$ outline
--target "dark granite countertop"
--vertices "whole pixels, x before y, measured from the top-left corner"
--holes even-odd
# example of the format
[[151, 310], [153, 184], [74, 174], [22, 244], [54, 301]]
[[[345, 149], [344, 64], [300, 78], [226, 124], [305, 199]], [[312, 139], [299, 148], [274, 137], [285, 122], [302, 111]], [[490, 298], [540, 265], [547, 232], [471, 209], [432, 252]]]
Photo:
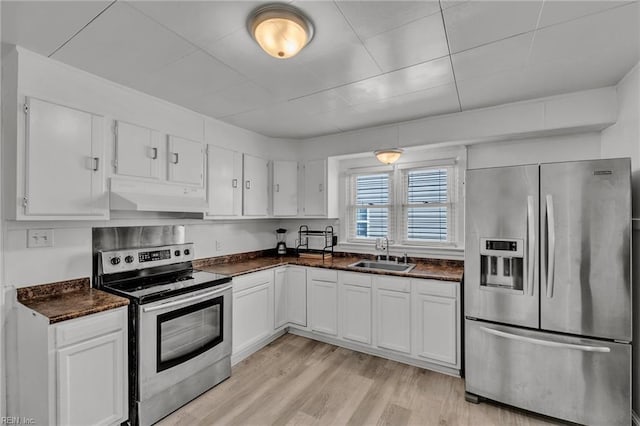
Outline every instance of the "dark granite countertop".
[[194, 261], [194, 267], [201, 270], [229, 275], [236, 276], [284, 265], [294, 265], [332, 269], [386, 275], [460, 282], [462, 278], [464, 267], [462, 261], [414, 258], [410, 259], [410, 263], [416, 263], [416, 267], [409, 272], [399, 272], [372, 270], [365, 270], [348, 266], [369, 256], [365, 255], [347, 254], [328, 258], [324, 260], [320, 259], [303, 258], [294, 256], [284, 256], [278, 257], [265, 253], [255, 252], [243, 255], [224, 256], [198, 260]]
[[103, 291], [91, 288], [89, 278], [79, 279], [21, 288], [17, 289], [17, 298], [20, 303], [48, 318], [51, 324], [129, 305], [129, 300]]

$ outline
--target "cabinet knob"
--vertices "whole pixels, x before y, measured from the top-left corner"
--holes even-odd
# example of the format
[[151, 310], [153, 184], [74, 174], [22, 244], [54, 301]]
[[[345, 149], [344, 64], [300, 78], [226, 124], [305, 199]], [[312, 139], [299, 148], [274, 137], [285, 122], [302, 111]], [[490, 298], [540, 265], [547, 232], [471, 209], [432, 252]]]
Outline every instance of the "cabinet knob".
[[249, 180], [248, 179], [245, 183], [245, 188], [249, 190], [250, 188], [251, 190], [251, 184]]
[[174, 164], [178, 164], [179, 162], [179, 153], [171, 153], [172, 155], [175, 159], [176, 160], [171, 162]]

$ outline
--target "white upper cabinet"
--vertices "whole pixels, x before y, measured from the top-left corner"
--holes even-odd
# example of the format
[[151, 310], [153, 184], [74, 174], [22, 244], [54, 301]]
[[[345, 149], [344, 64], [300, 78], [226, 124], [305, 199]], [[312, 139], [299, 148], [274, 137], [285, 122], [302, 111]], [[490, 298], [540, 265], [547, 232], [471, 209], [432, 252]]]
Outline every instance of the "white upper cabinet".
[[204, 145], [198, 142], [170, 135], [168, 138], [168, 150], [167, 154], [168, 166], [168, 175], [169, 181], [177, 183], [192, 185], [202, 187], [204, 183]]
[[262, 158], [244, 154], [243, 159], [244, 186], [243, 191], [243, 215], [248, 216], [267, 216], [269, 204], [268, 183], [269, 179], [268, 166], [268, 161]]
[[212, 145], [208, 145], [207, 165], [208, 189], [209, 216], [240, 216], [242, 213], [242, 154]]
[[158, 166], [160, 153], [159, 150], [161, 142], [161, 134], [151, 129], [120, 121], [116, 121], [115, 126], [116, 141], [115, 152], [115, 160], [114, 164], [116, 174], [125, 176], [158, 179], [160, 167]]
[[103, 145], [104, 131], [104, 120], [102, 116], [33, 98], [27, 98], [25, 110], [26, 116], [25, 176], [22, 208], [18, 205], [16, 218], [30, 220], [57, 219], [94, 219], [107, 217], [107, 199], [104, 182]]
[[304, 216], [324, 216], [327, 214], [326, 177], [326, 160], [315, 160], [306, 162], [304, 168], [304, 205], [303, 210]]
[[298, 213], [298, 165], [296, 161], [273, 161], [273, 216], [296, 216]]

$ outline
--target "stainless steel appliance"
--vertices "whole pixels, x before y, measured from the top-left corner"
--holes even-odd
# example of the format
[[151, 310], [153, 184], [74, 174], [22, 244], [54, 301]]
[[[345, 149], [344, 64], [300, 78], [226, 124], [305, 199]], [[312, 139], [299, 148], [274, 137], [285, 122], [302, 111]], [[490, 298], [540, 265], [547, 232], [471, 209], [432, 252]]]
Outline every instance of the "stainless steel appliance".
[[133, 425], [150, 425], [183, 405], [230, 376], [232, 303], [230, 277], [192, 269], [194, 253], [193, 243], [98, 251], [97, 256], [96, 282], [101, 289], [129, 298], [131, 302], [129, 311], [130, 421]]
[[632, 335], [630, 261], [631, 198], [630, 159], [613, 159], [472, 170], [466, 172], [465, 313], [465, 366], [467, 399], [475, 402], [482, 397], [565, 420], [584, 424], [629, 425], [631, 421], [631, 345]]

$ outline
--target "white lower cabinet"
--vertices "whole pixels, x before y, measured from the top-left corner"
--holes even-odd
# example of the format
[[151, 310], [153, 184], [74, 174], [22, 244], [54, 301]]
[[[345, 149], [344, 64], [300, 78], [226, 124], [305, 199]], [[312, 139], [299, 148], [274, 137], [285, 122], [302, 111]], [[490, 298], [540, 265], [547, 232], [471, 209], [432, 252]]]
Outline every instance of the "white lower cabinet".
[[274, 323], [274, 270], [266, 270], [233, 278], [233, 307], [232, 350], [233, 354], [238, 354], [272, 335]]
[[392, 350], [405, 353], [411, 353], [411, 335], [410, 331], [411, 323], [411, 297], [409, 293], [405, 293], [398, 291], [393, 291], [376, 288], [375, 291], [376, 307], [375, 311], [377, 331], [376, 346], [380, 348]]
[[290, 266], [286, 268], [287, 294], [287, 314], [289, 323], [305, 327], [307, 326], [307, 294], [306, 271], [305, 267]]
[[274, 271], [274, 329], [278, 329], [284, 326], [288, 323], [288, 291], [287, 272], [285, 267]]
[[19, 385], [17, 416], [34, 419], [35, 424], [64, 425], [118, 425], [128, 419], [127, 312], [125, 307], [62, 322], [50, 326], [48, 319], [35, 314], [28, 308], [18, 304], [18, 369], [17, 374]]
[[338, 334], [338, 294], [337, 271], [310, 268], [308, 275], [310, 294], [310, 299], [308, 302], [309, 310], [311, 315], [310, 322], [310, 330], [334, 336]]
[[372, 307], [371, 276], [366, 274], [359, 274], [346, 272], [342, 272], [340, 276], [341, 290], [342, 314], [341, 337], [348, 340], [369, 345], [372, 343]]
[[424, 367], [454, 373], [459, 372], [461, 355], [460, 350], [460, 287], [458, 283], [435, 280], [410, 278], [297, 266], [282, 266], [234, 278], [233, 317], [233, 352], [232, 361], [236, 362], [256, 351], [289, 327], [297, 333], [331, 343]]
[[413, 310], [414, 314], [413, 327], [415, 332], [414, 341], [415, 354], [419, 357], [438, 363], [453, 366], [459, 365], [460, 349], [457, 337], [460, 333], [460, 310], [458, 300], [458, 287], [444, 282], [433, 280], [413, 280]]

